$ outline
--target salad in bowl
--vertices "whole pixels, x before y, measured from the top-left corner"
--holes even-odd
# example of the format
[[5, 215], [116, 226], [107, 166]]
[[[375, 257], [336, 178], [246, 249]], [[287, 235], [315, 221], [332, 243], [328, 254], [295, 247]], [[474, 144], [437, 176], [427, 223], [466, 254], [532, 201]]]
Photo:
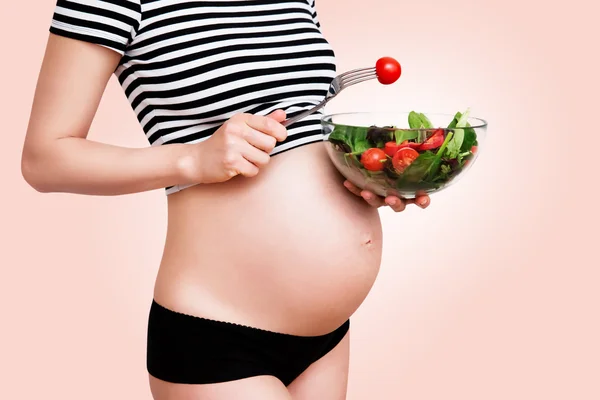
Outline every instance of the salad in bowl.
[[394, 114], [378, 113], [351, 113], [327, 115], [322, 120], [322, 127], [328, 153], [335, 166], [343, 176], [359, 188], [370, 191], [384, 197], [392, 195], [404, 198], [413, 198], [420, 194], [430, 194], [441, 190], [456, 182], [473, 164], [480, 152], [487, 128], [487, 122], [483, 119], [471, 117], [470, 110], [453, 114], [427, 114], [416, 112]]

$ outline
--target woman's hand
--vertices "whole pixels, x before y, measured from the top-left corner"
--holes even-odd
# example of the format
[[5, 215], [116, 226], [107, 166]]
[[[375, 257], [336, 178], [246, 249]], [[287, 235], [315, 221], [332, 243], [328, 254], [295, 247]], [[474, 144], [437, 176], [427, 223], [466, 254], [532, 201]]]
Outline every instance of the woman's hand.
[[386, 205], [393, 209], [396, 212], [403, 212], [408, 204], [414, 204], [424, 209], [428, 207], [430, 203], [430, 198], [427, 194], [419, 195], [414, 199], [402, 199], [395, 196], [390, 196], [383, 198], [369, 191], [362, 190], [354, 185], [350, 181], [346, 180], [343, 185], [352, 193], [364, 199], [367, 203], [376, 208]]
[[281, 123], [287, 118], [284, 110], [277, 110], [267, 116], [262, 116], [243, 113], [233, 116], [218, 129], [210, 138], [191, 147], [185, 173], [186, 179], [193, 183], [200, 183], [207, 184], [224, 182], [238, 175], [249, 177], [256, 176], [262, 168], [270, 162], [270, 155], [277, 142], [284, 141], [287, 137], [287, 130]]

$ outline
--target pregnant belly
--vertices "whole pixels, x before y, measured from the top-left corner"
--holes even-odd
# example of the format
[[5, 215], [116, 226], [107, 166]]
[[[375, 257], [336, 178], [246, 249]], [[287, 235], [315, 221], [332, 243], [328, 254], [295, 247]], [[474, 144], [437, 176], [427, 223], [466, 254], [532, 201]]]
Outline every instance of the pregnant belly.
[[321, 142], [299, 148], [273, 157], [270, 164], [255, 178], [238, 177], [224, 184], [191, 187], [169, 197], [169, 225], [165, 250], [155, 289], [155, 299], [165, 306], [183, 313], [299, 335], [319, 335], [335, 329], [353, 313], [366, 297], [376, 278], [381, 260], [382, 235], [378, 212], [343, 187], [341, 177], [331, 164]]

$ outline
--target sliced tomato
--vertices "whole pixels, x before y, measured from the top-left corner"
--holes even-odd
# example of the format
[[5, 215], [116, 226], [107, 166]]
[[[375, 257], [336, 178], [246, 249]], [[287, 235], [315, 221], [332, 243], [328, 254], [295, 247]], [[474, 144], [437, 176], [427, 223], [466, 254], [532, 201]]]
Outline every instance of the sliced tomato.
[[389, 157], [393, 157], [398, 150], [400, 149], [400, 145], [399, 145], [394, 141], [390, 141], [386, 143], [385, 142], [384, 151]]
[[475, 154], [477, 152], [478, 148], [477, 146], [472, 146], [471, 151], [472, 154]]
[[391, 157], [393, 157], [396, 153], [398, 151], [403, 148], [406, 148], [419, 149], [421, 145], [420, 143], [405, 141], [399, 144], [393, 141], [390, 141], [385, 144], [384, 150], [387, 155]]
[[420, 155], [416, 150], [406, 147], [399, 150], [393, 157], [392, 162], [394, 169], [399, 173], [404, 172], [407, 167], [413, 163], [415, 159]]
[[400, 148], [404, 148], [406, 147], [416, 149], [418, 149], [421, 145], [420, 143], [405, 141], [399, 145]]
[[381, 149], [377, 148], [370, 148], [364, 152], [361, 156], [361, 162], [366, 169], [370, 171], [379, 171], [383, 170], [385, 166], [384, 164], [387, 160], [387, 156], [385, 152]]
[[430, 150], [438, 148], [443, 144], [444, 140], [444, 130], [442, 129], [437, 129], [432, 136], [420, 145], [419, 150]]

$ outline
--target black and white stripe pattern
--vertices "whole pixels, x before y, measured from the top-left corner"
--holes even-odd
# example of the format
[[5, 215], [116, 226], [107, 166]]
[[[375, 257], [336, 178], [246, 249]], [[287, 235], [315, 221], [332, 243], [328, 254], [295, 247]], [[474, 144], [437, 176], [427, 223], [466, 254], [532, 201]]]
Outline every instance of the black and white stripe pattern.
[[[330, 45], [322, 35], [314, 0], [221, 0], [205, 1], [171, 0], [58, 0], [51, 29], [53, 33], [98, 44], [113, 49], [123, 56], [116, 74], [151, 144], [193, 143], [205, 140], [233, 115], [242, 112], [263, 115], [280, 108], [292, 116], [315, 105], [323, 99], [335, 74], [335, 55]], [[288, 127], [288, 140], [278, 144], [272, 154], [277, 154], [292, 148], [321, 140], [320, 114], [316, 114]], [[167, 188], [167, 194], [174, 193], [184, 187]]]

